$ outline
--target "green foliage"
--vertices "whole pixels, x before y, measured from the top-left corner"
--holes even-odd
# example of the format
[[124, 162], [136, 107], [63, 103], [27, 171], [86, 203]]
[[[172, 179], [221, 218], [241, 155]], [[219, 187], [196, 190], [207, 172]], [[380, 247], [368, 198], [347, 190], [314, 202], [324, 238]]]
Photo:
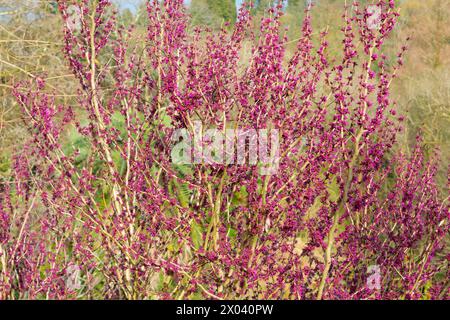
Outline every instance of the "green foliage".
[[75, 159], [75, 165], [78, 166], [85, 162], [89, 156], [90, 150], [90, 144], [87, 138], [76, 132], [78, 131], [74, 128], [70, 130], [67, 136], [66, 144], [63, 147], [63, 151], [66, 156], [71, 156], [77, 151], [78, 155]]
[[337, 202], [340, 198], [340, 187], [337, 181], [337, 180], [336, 176], [334, 176], [329, 180], [328, 181], [327, 185], [327, 189], [329, 196], [329, 200], [332, 202]]
[[232, 205], [235, 207], [243, 206], [247, 205], [248, 198], [248, 194], [246, 186], [242, 186], [239, 190], [234, 193], [232, 200]]
[[229, 22], [233, 25], [236, 20], [237, 16], [237, 12], [236, 5], [234, 0], [192, 0], [191, 5], [191, 12], [193, 19], [193, 25], [206, 25], [218, 28], [222, 25], [223, 22]]
[[[190, 202], [190, 198], [193, 192], [189, 189], [188, 183], [181, 182], [177, 179], [173, 179], [170, 184], [169, 189], [171, 195], [175, 195], [179, 201], [181, 206], [186, 208], [189, 207]], [[177, 176], [183, 179], [193, 174], [191, 166], [187, 165], [176, 165], [172, 165], [177, 173]]]
[[134, 18], [132, 13], [128, 8], [124, 10], [123, 10], [120, 14], [118, 18], [120, 23], [127, 26], [133, 23], [134, 22]]
[[185, 208], [189, 207], [191, 192], [191, 191], [186, 183], [181, 183], [174, 179], [173, 181], [172, 179], [172, 193], [176, 195], [181, 206]]
[[7, 176], [10, 170], [10, 160], [8, 157], [4, 156], [0, 156], [0, 177], [5, 176]]

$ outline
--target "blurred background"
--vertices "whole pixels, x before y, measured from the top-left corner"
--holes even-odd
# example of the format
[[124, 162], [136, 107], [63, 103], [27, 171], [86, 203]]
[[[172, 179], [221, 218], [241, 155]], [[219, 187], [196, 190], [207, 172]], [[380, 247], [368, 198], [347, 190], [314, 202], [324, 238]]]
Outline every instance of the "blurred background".
[[[450, 158], [450, 26], [448, 19], [450, 12], [450, 0], [396, 0], [401, 9], [401, 19], [386, 47], [387, 54], [394, 57], [407, 38], [411, 38], [404, 66], [393, 88], [393, 95], [398, 104], [398, 109], [406, 115], [407, 124], [401, 136], [399, 147], [407, 153], [414, 143], [417, 133], [421, 135], [429, 151], [439, 148], [441, 155], [440, 185], [444, 188], [448, 186], [447, 172]], [[65, 63], [61, 49], [62, 41], [62, 23], [57, 11], [56, 1], [22, 0], [0, 0], [0, 179], [9, 173], [11, 166], [11, 155], [14, 150], [20, 151], [22, 143], [27, 136], [18, 107], [10, 91], [16, 82], [44, 75], [48, 84], [48, 91], [63, 103], [74, 101], [76, 84]], [[287, 33], [289, 40], [288, 53], [295, 48], [295, 40], [299, 38], [305, 7], [313, 3], [313, 23], [316, 31], [328, 28], [331, 54], [338, 57], [341, 49], [340, 20], [346, 0], [289, 0], [284, 2], [285, 15], [282, 21], [288, 29]], [[234, 23], [243, 0], [185, 0], [185, 5], [191, 17], [190, 23], [192, 27], [200, 25], [215, 29], [221, 28], [226, 21]], [[136, 25], [138, 32], [145, 33], [145, 0], [115, 0], [119, 15], [119, 23]], [[269, 0], [256, 0], [253, 13], [256, 23], [273, 1]], [[359, 1], [370, 5], [371, 0]], [[259, 26], [255, 23], [255, 31]]]

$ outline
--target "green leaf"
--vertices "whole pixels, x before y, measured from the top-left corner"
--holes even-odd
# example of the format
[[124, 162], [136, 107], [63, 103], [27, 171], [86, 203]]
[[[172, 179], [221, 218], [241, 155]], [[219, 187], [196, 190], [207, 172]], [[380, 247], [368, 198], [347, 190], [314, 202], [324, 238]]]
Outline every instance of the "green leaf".
[[242, 186], [239, 191], [235, 192], [233, 195], [232, 202], [233, 206], [243, 206], [247, 205], [248, 198], [248, 194], [246, 186]]
[[1, 157], [0, 158], [0, 173], [5, 173], [9, 172], [10, 168], [10, 162], [8, 158], [3, 156]]
[[87, 158], [90, 152], [90, 144], [87, 138], [82, 135], [78, 133], [76, 129], [74, 129], [69, 132], [67, 142], [63, 147], [64, 154], [68, 156], [73, 155], [75, 151], [79, 152], [78, 156], [75, 159], [76, 165], [83, 163]]
[[236, 229], [235, 229], [231, 227], [229, 227], [227, 231], [227, 236], [232, 239], [235, 239], [237, 235], [237, 233]]
[[313, 204], [308, 210], [305, 215], [307, 219], [309, 219], [315, 216], [322, 206], [321, 197], [322, 196], [317, 196]]
[[192, 176], [193, 173], [192, 166], [185, 164], [173, 164], [173, 166], [174, 170], [178, 173], [177, 177], [185, 178], [189, 176]]
[[195, 248], [198, 249], [202, 246], [203, 239], [202, 237], [203, 231], [201, 225], [200, 225], [193, 219], [191, 223], [191, 239]]
[[116, 167], [117, 169], [118, 167], [119, 173], [120, 175], [124, 175], [126, 170], [126, 166], [127, 166], [126, 162], [123, 158], [118, 150], [114, 150], [112, 153], [112, 155], [113, 161]]

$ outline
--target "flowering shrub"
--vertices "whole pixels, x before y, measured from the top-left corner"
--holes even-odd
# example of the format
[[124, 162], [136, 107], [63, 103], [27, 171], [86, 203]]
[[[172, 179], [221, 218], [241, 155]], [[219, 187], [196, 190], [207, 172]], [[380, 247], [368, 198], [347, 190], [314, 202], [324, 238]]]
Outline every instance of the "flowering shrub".
[[[66, 59], [79, 83], [77, 106], [62, 104], [46, 92], [43, 79], [17, 85], [14, 91], [30, 131], [30, 141], [14, 158], [14, 176], [0, 184], [0, 298], [17, 298], [236, 299], [448, 299], [448, 257], [445, 242], [448, 231], [449, 207], [435, 185], [436, 159], [427, 160], [419, 144], [410, 156], [394, 155], [396, 134], [401, 128], [402, 116], [398, 116], [390, 94], [390, 86], [402, 62], [405, 46], [393, 62], [383, 54], [383, 44], [394, 29], [398, 14], [393, 1], [377, 1], [381, 14], [377, 28], [367, 22], [373, 18], [368, 9], [356, 2], [343, 13], [343, 49], [341, 58], [327, 55], [326, 30], [314, 37], [308, 12], [294, 53], [288, 57], [281, 27], [282, 5], [272, 8], [263, 19], [257, 36], [249, 32], [252, 21], [249, 4], [242, 7], [234, 28], [224, 27], [218, 34], [198, 28], [187, 33], [188, 23], [182, 0], [148, 1], [148, 30], [143, 45], [133, 42], [134, 32], [118, 25], [109, 0], [58, 1], [64, 24]], [[241, 166], [219, 163], [175, 164], [171, 158], [174, 131], [181, 127], [193, 132], [195, 121], [216, 129], [279, 130], [280, 157], [276, 174], [260, 175], [261, 164]], [[251, 42], [250, 61], [244, 61], [243, 52]], [[70, 14], [74, 5], [81, 18], [75, 22]]]

